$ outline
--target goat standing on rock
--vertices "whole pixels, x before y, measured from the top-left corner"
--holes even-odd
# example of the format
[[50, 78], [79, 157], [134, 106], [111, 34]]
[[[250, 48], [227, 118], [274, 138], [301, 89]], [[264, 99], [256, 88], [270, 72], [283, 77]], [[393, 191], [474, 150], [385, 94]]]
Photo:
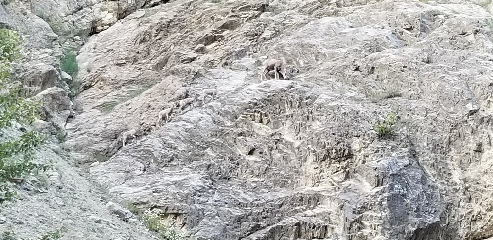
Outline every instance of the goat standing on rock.
[[205, 91], [204, 89], [202, 93], [201, 100], [204, 104], [208, 98], [210, 101], [214, 100], [217, 94], [217, 90], [215, 89], [205, 89]]
[[163, 119], [165, 122], [169, 122], [169, 121], [171, 117], [171, 113], [172, 115], [173, 110], [172, 108], [169, 108], [165, 109], [159, 112], [158, 117], [158, 124], [160, 124]]
[[132, 129], [128, 131], [127, 131], [122, 134], [122, 139], [123, 147], [124, 147], [128, 139], [136, 139], [137, 135], [139, 131], [138, 129]]
[[263, 71], [261, 75], [261, 82], [265, 76], [266, 80], [268, 76], [267, 75], [272, 71], [274, 71], [276, 81], [277, 80], [281, 79], [285, 79], [286, 74], [285, 72], [284, 65], [282, 60], [274, 59], [268, 59], [264, 61], [263, 66]]

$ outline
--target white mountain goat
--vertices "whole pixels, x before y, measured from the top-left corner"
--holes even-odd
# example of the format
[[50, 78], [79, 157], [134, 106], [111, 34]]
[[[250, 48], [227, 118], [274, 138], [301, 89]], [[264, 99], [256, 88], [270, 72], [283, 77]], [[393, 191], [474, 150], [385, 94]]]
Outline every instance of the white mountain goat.
[[274, 59], [268, 59], [264, 61], [263, 66], [263, 71], [261, 75], [261, 82], [265, 76], [266, 80], [270, 71], [274, 71], [276, 81], [277, 80], [281, 79], [280, 78], [281, 75], [283, 80], [286, 75], [284, 65], [282, 60]]
[[137, 129], [132, 129], [128, 131], [127, 131], [122, 134], [122, 138], [123, 146], [124, 147], [128, 139], [135, 139], [136, 137], [136, 135], [138, 131]]
[[215, 89], [205, 89], [204, 91], [203, 89], [202, 95], [200, 100], [202, 100], [205, 104], [205, 102], [209, 97], [211, 102], [213, 100], [214, 100], [217, 94], [217, 90]]
[[173, 108], [166, 108], [168, 109], [161, 110], [158, 115], [158, 124], [163, 120], [165, 121], [163, 122], [168, 122], [170, 120]]

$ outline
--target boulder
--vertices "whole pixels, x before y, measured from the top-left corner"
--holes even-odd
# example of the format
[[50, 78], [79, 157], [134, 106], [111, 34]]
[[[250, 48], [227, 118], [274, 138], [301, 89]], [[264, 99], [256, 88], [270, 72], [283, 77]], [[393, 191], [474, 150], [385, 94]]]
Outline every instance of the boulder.
[[59, 129], [64, 129], [68, 118], [73, 112], [73, 105], [67, 93], [64, 89], [53, 87], [54, 88], [49, 88], [37, 94], [34, 98], [42, 104], [40, 106], [41, 120], [47, 121], [52, 123]]
[[55, 87], [57, 82], [60, 77], [55, 67], [45, 64], [41, 63], [33, 66], [30, 69], [26, 74], [21, 77], [24, 85], [24, 88], [28, 89], [29, 95], [35, 95], [49, 88]]

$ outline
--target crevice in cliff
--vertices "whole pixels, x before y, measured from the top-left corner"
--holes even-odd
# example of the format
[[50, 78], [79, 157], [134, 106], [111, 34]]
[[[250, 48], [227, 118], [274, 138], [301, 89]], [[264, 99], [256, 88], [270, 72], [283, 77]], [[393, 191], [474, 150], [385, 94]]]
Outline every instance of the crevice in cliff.
[[125, 18], [134, 12], [140, 9], [145, 8], [150, 8], [158, 6], [162, 4], [165, 4], [169, 2], [171, 0], [158, 0], [160, 1], [152, 0], [146, 0], [142, 6], [140, 6], [134, 5], [130, 8], [125, 9], [120, 3], [120, 1], [118, 1], [117, 6], [117, 20], [120, 20]]
[[156, 1], [148, 0], [144, 5], [144, 7], [148, 7], [148, 8], [157, 6], [159, 5], [168, 3], [171, 0], [164, 0]]
[[408, 239], [411, 240], [419, 240], [448, 239], [452, 239], [456, 235], [455, 231], [451, 231], [451, 229], [445, 229], [441, 226], [439, 222], [438, 222], [431, 224], [423, 228], [419, 228], [414, 231], [412, 236]]

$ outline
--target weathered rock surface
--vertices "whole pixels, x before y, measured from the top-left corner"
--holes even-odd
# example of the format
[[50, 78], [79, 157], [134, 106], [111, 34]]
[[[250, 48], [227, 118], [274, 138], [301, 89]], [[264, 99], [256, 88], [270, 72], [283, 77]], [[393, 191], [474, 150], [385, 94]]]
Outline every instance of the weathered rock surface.
[[35, 99], [41, 103], [40, 108], [40, 118], [45, 121], [50, 122], [58, 129], [64, 131], [66, 122], [73, 112], [73, 104], [68, 96], [67, 92], [63, 89], [58, 88], [54, 87], [45, 90], [36, 95]]
[[[74, 168], [67, 159], [62, 158], [60, 153], [64, 151], [58, 147], [52, 145], [37, 153], [44, 162], [53, 161], [53, 169], [35, 176], [36, 181], [27, 181], [21, 185], [19, 190], [20, 200], [2, 206], [1, 216], [0, 233], [9, 232], [14, 232], [18, 239], [39, 239], [51, 232], [62, 230], [62, 239], [158, 239], [141, 226], [134, 223], [127, 223], [120, 220], [105, 207], [106, 202], [108, 198], [104, 191], [95, 185], [78, 172]], [[98, 221], [90, 220], [98, 216]]]
[[28, 90], [27, 94], [31, 96], [49, 87], [57, 86], [67, 89], [65, 82], [66, 78], [60, 78], [60, 58], [65, 52], [78, 50], [87, 40], [88, 36], [101, 32], [121, 19], [143, 7], [148, 7], [161, 4], [166, 1], [132, 0], [105, 1], [101, 0], [65, 0], [19, 1], [3, 1], [0, 7], [0, 25], [19, 31], [24, 37], [23, 45], [24, 53], [23, 64], [17, 66], [18, 80], [22, 81]]
[[35, 95], [42, 91], [56, 86], [57, 81], [59, 77], [57, 70], [53, 66], [40, 63], [42, 64], [33, 65], [26, 75], [22, 75], [18, 78], [21, 78], [25, 84], [24, 89], [28, 90], [27, 91], [26, 95]]
[[[36, 173], [18, 185], [19, 201], [0, 206], [0, 234], [2, 239], [6, 233], [12, 233], [19, 239], [45, 239], [48, 233], [62, 230], [62, 239], [159, 239], [140, 223], [123, 221], [111, 213], [104, 204], [113, 199], [98, 185], [86, 178], [85, 170], [77, 169], [71, 156], [66, 155], [71, 150], [54, 145], [53, 142], [63, 141], [66, 134], [65, 125], [73, 110], [73, 104], [68, 94], [68, 85], [74, 80], [59, 68], [63, 50], [69, 49], [76, 51], [82, 45], [89, 34], [95, 33], [92, 28], [100, 26], [95, 20], [103, 15], [93, 11], [108, 3], [113, 6], [123, 5], [114, 1], [16, 1], [1, 1], [0, 10], [0, 27], [14, 29], [21, 33], [23, 40], [22, 52], [23, 57], [14, 68], [14, 79], [22, 83], [22, 94], [40, 101], [41, 118], [33, 122], [33, 127], [42, 132], [56, 136], [48, 138], [48, 143], [37, 153], [36, 162], [53, 165], [54, 169], [44, 173]], [[21, 133], [14, 128], [0, 132], [0, 138]], [[143, 4], [137, 6], [135, 2], [120, 1], [136, 8], [124, 11], [134, 11]], [[117, 20], [113, 20], [103, 24], [113, 24]]]
[[[105, 154], [109, 160], [90, 168], [91, 175], [113, 194], [142, 208], [160, 209], [179, 224], [191, 239], [480, 239], [492, 236], [493, 223], [489, 219], [489, 190], [490, 110], [491, 37], [491, 15], [478, 3], [433, 3], [394, 1], [294, 1], [229, 1], [218, 3], [203, 1], [178, 1], [136, 12], [99, 34], [91, 37], [78, 56], [84, 90], [78, 97], [83, 110], [69, 125], [69, 145], [86, 156], [79, 162], [93, 162], [95, 154]], [[259, 81], [258, 68], [261, 56], [282, 57], [289, 67], [298, 71], [289, 81]], [[390, 113], [399, 115], [397, 136], [389, 139], [378, 139], [373, 126]], [[145, 133], [123, 148], [120, 134], [132, 129], [144, 129]], [[158, 112], [169, 107], [173, 108], [170, 122], [158, 122]], [[218, 92], [214, 98], [205, 98], [203, 92], [212, 88]]]
[[[83, 83], [77, 100], [77, 115], [67, 123], [68, 139], [66, 143], [78, 164], [90, 165], [90, 176], [119, 200], [139, 208], [160, 210], [164, 219], [174, 222], [189, 239], [485, 239], [493, 237], [491, 174], [491, 106], [493, 58], [491, 3], [487, 1], [299, 1], [170, 1], [95, 1], [44, 1], [30, 5], [23, 18], [13, 7], [5, 7], [13, 19], [34, 19], [33, 27], [26, 28], [25, 34], [47, 26], [37, 17], [59, 19], [62, 24], [57, 30], [52, 23], [29, 47], [38, 62], [56, 66], [61, 45], [78, 45], [87, 40], [55, 36], [71, 29], [91, 35], [78, 54], [80, 69], [76, 79]], [[266, 56], [283, 59], [290, 71], [289, 80], [271, 80], [260, 82], [259, 67]], [[374, 125], [391, 113], [398, 115], [396, 136], [384, 140], [377, 137]], [[95, 212], [106, 208], [103, 203], [91, 203], [96, 207], [85, 219], [92, 224], [102, 224], [114, 216], [95, 218]], [[113, 229], [103, 228], [100, 235], [87, 235], [86, 239], [105, 239]], [[118, 229], [130, 226], [140, 230], [139, 226], [117, 221]], [[127, 131], [138, 133], [126, 142], [122, 135]], [[164, 120], [157, 117], [163, 109], [171, 109]], [[146, 234], [135, 239], [150, 239]], [[74, 189], [88, 187], [76, 185]]]
[[108, 202], [106, 205], [108, 209], [111, 213], [115, 215], [121, 219], [125, 221], [127, 221], [134, 216], [133, 215], [129, 210], [128, 210], [117, 204], [112, 202]]

